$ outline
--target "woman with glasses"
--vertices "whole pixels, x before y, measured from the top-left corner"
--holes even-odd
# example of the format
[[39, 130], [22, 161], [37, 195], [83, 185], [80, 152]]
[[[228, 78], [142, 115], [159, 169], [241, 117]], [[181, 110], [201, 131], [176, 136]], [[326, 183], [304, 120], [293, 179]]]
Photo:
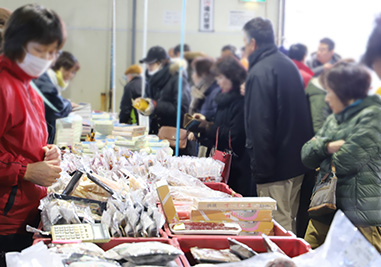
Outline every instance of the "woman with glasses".
[[29, 4], [16, 9], [12, 14], [6, 24], [3, 35], [3, 53], [0, 58], [0, 182], [0, 266], [5, 266], [4, 256], [6, 252], [22, 250], [32, 244], [32, 237], [26, 233], [26, 225], [36, 226], [39, 220], [38, 206], [41, 198], [45, 197], [47, 193], [47, 188], [59, 178], [61, 170], [59, 149], [55, 146], [47, 144], [48, 133], [46, 127], [43, 101], [30, 84], [31, 80], [37, 78], [47, 70], [55, 59], [65, 40], [65, 32], [63, 23], [55, 12], [35, 4]]

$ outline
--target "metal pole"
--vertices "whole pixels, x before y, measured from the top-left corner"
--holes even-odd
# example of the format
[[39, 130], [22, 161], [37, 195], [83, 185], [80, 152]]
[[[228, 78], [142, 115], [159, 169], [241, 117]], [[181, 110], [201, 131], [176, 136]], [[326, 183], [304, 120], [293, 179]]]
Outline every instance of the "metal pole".
[[132, 24], [131, 49], [131, 64], [135, 64], [136, 44], [136, 22], [137, 4], [137, 0], [133, 0], [132, 17]]
[[285, 14], [285, 0], [279, 0], [279, 7], [278, 24], [278, 41], [277, 45], [279, 46], [283, 45], [284, 39], [283, 41], [284, 32]]
[[113, 115], [115, 114], [115, 105], [116, 97], [115, 82], [116, 76], [115, 78], [116, 64], [115, 50], [116, 48], [116, 0], [113, 0], [112, 17], [112, 32], [111, 53], [111, 70], [110, 81], [111, 79], [110, 86], [110, 90], [109, 94], [110, 98], [109, 105], [110, 103], [109, 111], [111, 111], [111, 106]]
[[[176, 136], [176, 151], [175, 155], [178, 156], [179, 154], [179, 144], [180, 128], [181, 110], [182, 92], [183, 66], [184, 65], [180, 64], [179, 76], [178, 95], [177, 111]], [[182, 9], [182, 16], [181, 31], [180, 52], [180, 56], [181, 62], [184, 58], [184, 50], [185, 36], [185, 32], [186, 4], [186, 0], [183, 0]]]
[[[143, 41], [142, 54], [142, 58], [145, 58], [147, 50], [147, 34], [148, 14], [148, 0], [145, 0], [144, 5], [144, 12]], [[142, 126], [146, 126], [147, 130], [148, 133], [149, 131], [149, 118], [148, 116], [144, 116], [139, 113], [139, 125]], [[146, 78], [145, 74], [146, 70], [146, 66], [147, 65], [143, 64], [142, 87], [142, 97], [145, 97], [145, 90]]]
[[[142, 58], [145, 58], [147, 51], [147, 33], [148, 15], [148, 0], [145, 0], [144, 7], [144, 16], [143, 35], [143, 45], [142, 54]], [[146, 68], [146, 64], [143, 64], [143, 68], [142, 87], [142, 95], [144, 98], [145, 94], [145, 81], [146, 75], [145, 77]]]

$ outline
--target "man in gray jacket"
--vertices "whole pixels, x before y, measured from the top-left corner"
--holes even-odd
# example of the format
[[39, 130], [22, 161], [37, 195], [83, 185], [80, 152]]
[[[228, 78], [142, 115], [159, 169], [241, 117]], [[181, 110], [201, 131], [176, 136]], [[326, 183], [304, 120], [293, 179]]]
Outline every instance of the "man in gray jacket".
[[334, 52], [335, 44], [331, 39], [327, 38], [323, 38], [320, 42], [318, 49], [318, 51], [311, 54], [311, 58], [307, 63], [308, 67], [314, 72], [314, 76], [316, 77], [320, 75], [324, 70], [331, 68], [333, 64], [340, 60], [341, 58], [339, 55]]

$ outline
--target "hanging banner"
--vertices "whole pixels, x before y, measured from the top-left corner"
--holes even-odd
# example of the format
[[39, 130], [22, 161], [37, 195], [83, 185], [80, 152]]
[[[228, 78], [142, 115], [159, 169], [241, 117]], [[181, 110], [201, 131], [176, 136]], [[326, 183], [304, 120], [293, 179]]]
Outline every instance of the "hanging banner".
[[247, 22], [255, 17], [253, 11], [241, 10], [230, 10], [228, 16], [228, 28], [232, 30], [241, 30], [242, 28], [245, 24]]
[[214, 30], [214, 0], [200, 0], [200, 27], [199, 31], [202, 32], [213, 32]]

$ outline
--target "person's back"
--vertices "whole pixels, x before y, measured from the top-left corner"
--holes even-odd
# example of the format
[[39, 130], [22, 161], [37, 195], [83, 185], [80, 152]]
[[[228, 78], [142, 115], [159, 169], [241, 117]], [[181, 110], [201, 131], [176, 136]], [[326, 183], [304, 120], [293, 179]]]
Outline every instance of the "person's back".
[[299, 70], [301, 75], [303, 79], [305, 88], [306, 88], [309, 82], [313, 76], [314, 74], [312, 70], [304, 63], [307, 53], [307, 48], [305, 45], [301, 44], [293, 44], [295, 45], [291, 45], [288, 53], [288, 57], [292, 60]]
[[301, 162], [300, 153], [302, 146], [312, 135], [312, 125], [302, 79], [297, 68], [288, 57], [281, 53], [275, 45], [273, 28], [270, 21], [260, 18], [255, 18], [244, 25], [246, 51], [249, 56], [249, 74], [246, 81], [245, 98], [245, 114], [246, 142], [251, 158], [251, 167], [257, 187], [258, 195], [272, 197], [277, 201], [278, 209], [274, 214], [274, 219], [288, 230], [294, 230], [293, 223], [298, 209], [300, 190], [304, 175], [307, 170]]
[[326, 91], [323, 86], [322, 81], [324, 78], [324, 74], [320, 75], [322, 76], [312, 78], [305, 91], [309, 101], [311, 116], [313, 124], [314, 133], [316, 134], [320, 129], [324, 123], [326, 119], [332, 112], [328, 105], [325, 101]]
[[137, 110], [133, 108], [132, 101], [140, 97], [142, 93], [142, 76], [141, 78], [142, 68], [137, 65], [132, 65], [125, 71], [124, 76], [127, 81], [127, 83], [124, 87], [123, 95], [121, 100], [120, 107], [119, 122], [124, 123], [131, 124], [138, 123], [138, 117]]

